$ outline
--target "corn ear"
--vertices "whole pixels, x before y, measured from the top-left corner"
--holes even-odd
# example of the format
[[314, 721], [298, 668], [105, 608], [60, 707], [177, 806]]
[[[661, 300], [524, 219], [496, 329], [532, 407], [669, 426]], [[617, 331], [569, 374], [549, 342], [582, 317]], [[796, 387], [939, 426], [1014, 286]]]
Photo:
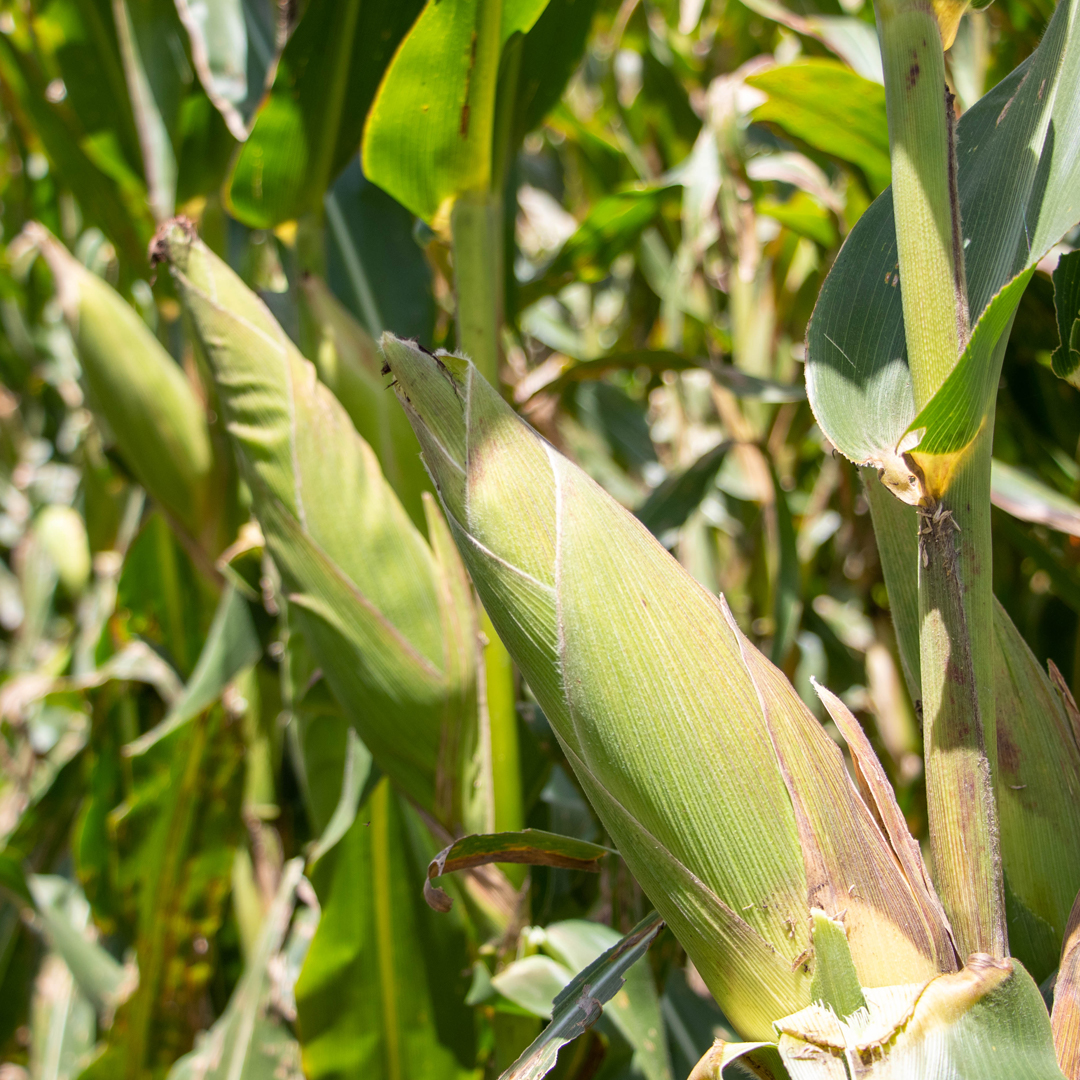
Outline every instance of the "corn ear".
[[477, 632], [468, 581], [445, 524], [430, 494], [425, 501], [430, 545], [412, 523], [380, 471], [375, 454], [357, 432], [343, 406], [322, 383], [258, 297], [196, 237], [191, 227], [173, 222], [160, 231], [156, 249], [169, 263], [181, 298], [214, 377], [225, 422], [269, 550], [281, 574], [291, 612], [335, 694], [379, 765], [413, 800], [448, 827], [486, 824], [477, 802], [487, 791], [478, 773], [476, 687]]
[[726, 1014], [746, 1038], [770, 1038], [772, 1022], [811, 1002], [811, 907], [844, 919], [860, 984], [871, 987], [922, 979], [956, 968], [947, 926], [922, 902], [847, 774], [839, 751], [781, 674], [743, 637], [725, 604], [702, 589], [627, 512], [523, 422], [465, 359], [428, 354], [385, 334], [382, 348], [444, 504], [453, 534], [492, 621], [526, 677], [589, 797], [637, 879], [685, 947]]
[[313, 357], [320, 380], [328, 386], [345, 408], [357, 430], [376, 453], [383, 473], [417, 526], [423, 529], [425, 520], [422, 493], [432, 489], [420, 458], [420, 449], [409, 422], [386, 387], [386, 381], [380, 374], [382, 360], [375, 342], [336, 298], [322, 279], [308, 274], [301, 282], [302, 294], [317, 330], [318, 340]]
[[25, 238], [39, 250], [50, 266], [61, 307], [73, 334], [93, 407], [106, 420], [126, 465], [146, 490], [193, 536], [200, 534], [212, 509], [213, 456], [205, 412], [186, 376], [132, 307], [103, 280], [87, 269], [44, 227], [34, 222], [25, 227]]

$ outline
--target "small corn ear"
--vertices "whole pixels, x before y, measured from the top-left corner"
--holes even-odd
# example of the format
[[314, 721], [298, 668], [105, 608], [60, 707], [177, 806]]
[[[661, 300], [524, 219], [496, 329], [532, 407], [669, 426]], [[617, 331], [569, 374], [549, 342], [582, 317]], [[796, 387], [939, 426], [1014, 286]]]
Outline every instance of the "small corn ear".
[[785, 679], [742, 635], [725, 604], [703, 590], [625, 510], [518, 418], [466, 359], [432, 355], [384, 334], [383, 350], [445, 506], [453, 534], [493, 623], [525, 675], [588, 795], [638, 880], [689, 953], [727, 1015], [746, 1038], [770, 1038], [772, 1022], [810, 1002], [813, 961], [810, 909], [844, 920], [859, 980], [867, 987], [927, 979], [957, 963], [946, 927], [915, 895], [887, 841], [848, 778], [840, 753]]
[[193, 537], [200, 533], [212, 508], [213, 455], [205, 412], [183, 372], [131, 306], [103, 280], [84, 267], [45, 227], [33, 222], [24, 230], [28, 241], [38, 249], [50, 266], [61, 306], [74, 337], [93, 406], [106, 420], [126, 465], [152, 497], [162, 504]]
[[477, 772], [476, 625], [468, 582], [448, 532], [430, 495], [425, 504], [430, 544], [414, 526], [381, 473], [374, 452], [358, 434], [343, 406], [322, 383], [258, 297], [184, 225], [175, 223], [162, 228], [156, 248], [169, 263], [186, 310], [212, 370], [226, 424], [270, 552], [282, 576], [291, 612], [337, 697], [379, 764], [413, 800], [448, 827], [486, 824], [475, 802], [486, 790]]

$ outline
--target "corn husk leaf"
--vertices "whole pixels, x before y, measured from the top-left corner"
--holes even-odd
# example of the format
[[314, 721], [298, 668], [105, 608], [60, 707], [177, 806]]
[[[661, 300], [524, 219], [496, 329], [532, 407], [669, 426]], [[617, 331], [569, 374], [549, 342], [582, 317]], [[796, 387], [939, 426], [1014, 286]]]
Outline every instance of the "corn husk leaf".
[[[1080, 883], [1080, 753], [1076, 729], [1070, 720], [1071, 696], [1063, 683], [1057, 686], [1033, 655], [1002, 606], [995, 600], [993, 608], [996, 736], [995, 792], [997, 801], [1010, 950], [1040, 982], [1056, 967], [1066, 923]], [[871, 477], [866, 485], [903, 663], [913, 698], [917, 700], [920, 674], [916, 577], [918, 563], [916, 510], [893, 498]]]
[[702, 589], [634, 518], [520, 420], [466, 360], [450, 356], [432, 357], [386, 334], [382, 345], [463, 555], [492, 621], [535, 693], [583, 787], [637, 879], [676, 933], [729, 1018], [746, 1037], [768, 1037], [772, 1022], [810, 1000], [809, 908], [820, 907], [833, 917], [843, 910], [862, 985], [883, 985], [954, 969], [955, 957], [946, 926], [906, 876], [868, 809], [850, 782], [839, 751], [784, 677], [743, 637], [725, 604]]
[[137, 479], [193, 536], [199, 534], [212, 508], [213, 457], [206, 416], [186, 376], [132, 307], [104, 281], [83, 266], [43, 227], [34, 223], [28, 226], [25, 234], [49, 263], [62, 309], [74, 335], [83, 372], [91, 394], [91, 404], [105, 418], [125, 462]]
[[345, 410], [290, 341], [262, 302], [186, 228], [176, 223], [161, 233], [161, 252], [169, 262], [191, 322], [214, 376], [223, 414], [269, 550], [282, 576], [291, 614], [352, 723], [382, 769], [423, 808], [450, 828], [483, 814], [484, 782], [477, 784], [476, 625], [468, 583], [445, 524], [429, 495], [425, 504], [430, 544], [414, 526], [380, 471], [375, 454], [356, 431]]
[[309, 275], [301, 282], [302, 293], [320, 334], [314, 360], [320, 380], [329, 387], [344, 406], [357, 430], [377, 455], [383, 474], [418, 527], [423, 529], [425, 521], [422, 492], [432, 490], [420, 457], [420, 449], [410, 424], [386, 387], [386, 380], [380, 374], [382, 359], [374, 340], [337, 299], [322, 279]]

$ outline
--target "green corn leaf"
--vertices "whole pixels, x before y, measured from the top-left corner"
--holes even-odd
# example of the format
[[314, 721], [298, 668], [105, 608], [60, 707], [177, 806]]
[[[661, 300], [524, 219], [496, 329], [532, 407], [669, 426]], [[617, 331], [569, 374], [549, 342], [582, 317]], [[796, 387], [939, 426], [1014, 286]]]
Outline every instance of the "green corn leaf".
[[1080, 368], [1080, 253], [1074, 251], [1063, 254], [1053, 274], [1055, 306], [1060, 344], [1052, 354], [1053, 371], [1060, 377], [1076, 385]]
[[468, 583], [446, 527], [429, 495], [426, 499], [429, 545], [408, 517], [379, 470], [375, 454], [358, 435], [344, 408], [324, 386], [261, 302], [224, 263], [181, 226], [171, 226], [162, 241], [190, 319], [213, 372], [221, 408], [269, 550], [282, 575], [290, 613], [348, 717], [379, 765], [422, 807], [450, 828], [469, 821], [483, 827], [488, 785], [477, 756], [476, 623]]
[[681, 527], [693, 511], [700, 505], [712, 484], [732, 444], [724, 442], [705, 453], [692, 465], [680, 473], [667, 477], [649, 496], [636, 512], [638, 519], [656, 536], [661, 536], [664, 532]]
[[[1040, 982], [1055, 968], [1071, 906], [1080, 885], [1080, 761], [1079, 727], [1071, 721], [1071, 699], [1063, 685], [1056, 685], [1034, 656], [1002, 607], [995, 599], [993, 610], [993, 657], [997, 767], [995, 781], [1010, 949]], [[866, 485], [903, 665], [913, 699], [918, 700], [920, 680], [917, 587], [917, 512], [894, 498], [872, 477]]]
[[213, 459], [206, 417], [186, 376], [133, 309], [105, 282], [85, 268], [41, 226], [32, 225], [26, 234], [50, 264], [61, 305], [73, 332], [94, 408], [104, 417], [126, 463], [144, 488], [194, 536], [200, 535], [213, 509]]
[[560, 1048], [586, 1032], [600, 1016], [604, 1006], [622, 989], [627, 972], [641, 959], [665, 924], [657, 915], [645, 917], [631, 932], [605, 951], [570, 981], [552, 1003], [552, 1021], [502, 1076], [499, 1080], [540, 1080], [554, 1067]]
[[1015, 278], [992, 299], [981, 316], [959, 361], [939, 389], [911, 423], [904, 437], [904, 445], [909, 445], [911, 435], [919, 440], [909, 451], [923, 472], [922, 487], [927, 494], [936, 495], [947, 486], [950, 473], [963, 452], [975, 438], [983, 424], [997, 391], [1003, 350], [1009, 328], [1024, 291], [1034, 271], [1033, 266]]
[[79, 1075], [93, 1056], [95, 1029], [94, 1009], [82, 993], [72, 975], [58, 953], [49, 953], [44, 958], [38, 971], [30, 1008], [29, 1037], [29, 1074], [37, 1080], [62, 1080]]
[[862, 170], [874, 195], [887, 187], [891, 173], [884, 87], [835, 61], [822, 59], [808, 59], [749, 76], [746, 83], [767, 93], [769, 100], [755, 109], [752, 116], [755, 121], [773, 123], [787, 133], [830, 156], [854, 164]]
[[503, 47], [513, 34], [527, 34], [545, 8], [547, 0], [460, 0], [452, 6], [429, 0], [393, 59], [372, 104], [364, 131], [362, 158], [365, 174], [408, 209], [439, 231], [449, 227], [450, 211], [457, 197], [466, 192], [486, 192], [492, 183], [496, 93]]
[[305, 1075], [312, 1080], [333, 1077], [361, 1080], [395, 1080], [410, 1076], [449, 1080], [470, 1076], [475, 1054], [472, 1015], [463, 1003], [466, 987], [461, 973], [468, 970], [461, 925], [452, 916], [437, 915], [426, 908], [420, 896], [420, 862], [428, 853], [419, 849], [420, 831], [386, 778], [378, 783], [346, 835], [318, 861], [311, 875], [323, 911], [296, 988], [297, 1020]]
[[394, 398], [387, 392], [385, 379], [380, 372], [382, 360], [375, 342], [335, 297], [321, 279], [308, 275], [301, 284], [303, 294], [320, 335], [314, 362], [321, 381], [330, 388], [345, 408], [359, 433], [376, 453], [383, 473], [418, 528], [424, 528], [425, 518], [422, 493], [432, 489], [420, 458], [420, 449], [411, 427]]
[[611, 264], [618, 256], [632, 247], [646, 228], [654, 222], [666, 202], [682, 189], [677, 184], [631, 189], [608, 196], [595, 204], [577, 230], [566, 242], [539, 278], [521, 285], [518, 290], [518, 302], [522, 310], [542, 297], [558, 291], [575, 280], [596, 281], [605, 276]]
[[[1080, 37], [1072, 0], [1059, 4], [1036, 52], [958, 120], [958, 185], [971, 322], [976, 326], [994, 297], [1037, 263], [1080, 216], [1074, 195], [1080, 185], [1080, 146], [1063, 134], [1080, 128], [1080, 98], [1072, 91], [1080, 77]], [[886, 193], [871, 206], [851, 232], [822, 289], [808, 333], [807, 388], [819, 425], [837, 448], [853, 461], [900, 470], [895, 451], [917, 415], [906, 356], [891, 193]], [[999, 346], [990, 365], [977, 373], [995, 388], [1003, 346]]]
[[429, 884], [436, 878], [447, 873], [493, 863], [536, 865], [600, 872], [599, 860], [614, 852], [607, 848], [578, 839], [534, 829], [527, 829], [522, 831], [468, 836], [455, 841], [438, 854], [429, 865], [423, 893], [430, 906], [439, 911], [450, 911], [451, 900], [442, 890]]
[[353, 159], [324, 196], [327, 257], [326, 279], [331, 289], [372, 337], [378, 338], [384, 330], [428, 344], [432, 338], [436, 311], [432, 291], [432, 271], [424, 251], [414, 239], [414, 216], [363, 176], [358, 156]]
[[497, 631], [529, 682], [582, 785], [629, 867], [686, 948], [727, 1016], [746, 1035], [767, 1036], [788, 1003], [810, 1002], [808, 906], [843, 911], [862, 984], [882, 985], [954, 967], [953, 945], [922, 884], [908, 881], [847, 776], [838, 751], [787, 682], [741, 635], [725, 605], [703, 590], [630, 515], [523, 423], [465, 360], [451, 356], [432, 357], [386, 335], [382, 346], [443, 501], [454, 535]]
[[208, 1031], [199, 1036], [195, 1049], [178, 1060], [169, 1071], [168, 1080], [284, 1080], [301, 1075], [299, 1044], [273, 1004], [276, 990], [270, 964], [279, 958], [296, 905], [296, 890], [302, 879], [303, 859], [293, 859], [283, 867], [277, 892], [264, 918], [257, 943], [224, 1012]]
[[281, 54], [272, 88], [256, 116], [251, 131], [236, 160], [226, 191], [230, 209], [241, 221], [253, 227], [268, 228], [320, 209], [324, 193], [358, 148], [365, 119], [386, 66], [422, 7], [418, 0], [363, 2], [359, 0], [312, 0]]

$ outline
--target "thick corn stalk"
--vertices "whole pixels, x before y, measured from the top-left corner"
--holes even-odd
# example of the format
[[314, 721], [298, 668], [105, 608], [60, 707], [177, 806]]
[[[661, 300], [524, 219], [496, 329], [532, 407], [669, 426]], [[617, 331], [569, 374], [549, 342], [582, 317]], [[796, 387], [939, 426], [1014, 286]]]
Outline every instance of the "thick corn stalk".
[[162, 229], [155, 249], [169, 264], [196, 336], [213, 373], [225, 421], [270, 552], [282, 576], [291, 612], [336, 695], [379, 764], [417, 804], [448, 828], [486, 826], [490, 779], [482, 765], [478, 734], [476, 685], [478, 637], [469, 585], [447, 529], [430, 494], [424, 498], [430, 544], [415, 527], [381, 473], [374, 453], [358, 434], [344, 408], [323, 384], [259, 299], [185, 225], [174, 223]]
[[452, 356], [434, 357], [387, 335], [382, 347], [445, 507], [452, 532], [495, 627], [529, 682], [580, 781], [633, 872], [685, 947], [728, 1016], [746, 1037], [771, 1037], [773, 1021], [810, 1004], [813, 958], [810, 908], [843, 918], [860, 983], [870, 987], [925, 980], [958, 965], [948, 926], [906, 829], [889, 839], [848, 778], [841, 754], [783, 676], [743, 636], [725, 604], [703, 590], [636, 520], [518, 418], [468, 361]]

